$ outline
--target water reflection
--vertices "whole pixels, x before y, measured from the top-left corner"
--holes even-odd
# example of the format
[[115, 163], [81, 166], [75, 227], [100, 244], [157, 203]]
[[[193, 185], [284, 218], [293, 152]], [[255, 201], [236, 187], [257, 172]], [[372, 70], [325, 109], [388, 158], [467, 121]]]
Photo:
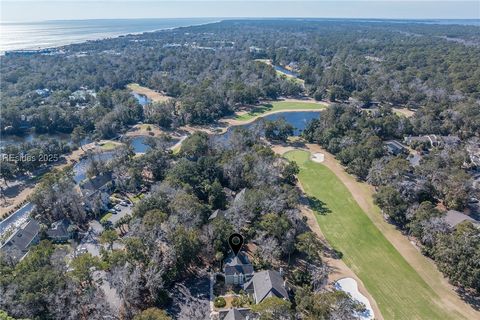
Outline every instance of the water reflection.
[[225, 141], [229, 139], [232, 133], [236, 128], [241, 127], [249, 129], [262, 129], [262, 122], [266, 120], [273, 121], [282, 118], [287, 122], [294, 127], [294, 136], [299, 136], [302, 132], [313, 119], [318, 119], [320, 115], [320, 111], [305, 111], [299, 112], [285, 111], [287, 112], [282, 112], [268, 115], [257, 119], [253, 122], [247, 124], [235, 126], [230, 127], [223, 135], [219, 135], [218, 137], [221, 141]]
[[141, 94], [136, 93], [132, 92], [133, 96], [137, 99], [138, 103], [143, 107], [152, 101], [146, 96]]
[[82, 159], [74, 165], [73, 169], [75, 182], [78, 183], [87, 178], [87, 170], [92, 161], [107, 161], [113, 158], [114, 152], [110, 151], [108, 152], [97, 153], [89, 157], [87, 157]]

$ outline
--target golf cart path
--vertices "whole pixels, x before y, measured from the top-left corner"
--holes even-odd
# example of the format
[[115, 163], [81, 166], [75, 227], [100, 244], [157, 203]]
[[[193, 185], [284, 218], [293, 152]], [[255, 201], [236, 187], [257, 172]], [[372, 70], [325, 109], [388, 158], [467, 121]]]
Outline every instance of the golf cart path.
[[[393, 226], [384, 220], [380, 210], [373, 202], [373, 196], [375, 192], [372, 186], [365, 183], [358, 182], [353, 175], [348, 174], [340, 163], [335, 159], [333, 155], [318, 145], [314, 144], [306, 144], [305, 149], [313, 154], [321, 152], [324, 156], [324, 160], [322, 163], [334, 173], [347, 188], [352, 195], [354, 199], [375, 225], [396, 249], [438, 296], [439, 300], [435, 302], [442, 308], [451, 312], [457, 312], [461, 314], [467, 319], [480, 319], [480, 312], [475, 310], [458, 296], [454, 288], [436, 267], [433, 261], [424, 256], [417, 247], [412, 244], [409, 239]], [[283, 148], [281, 147], [274, 151], [282, 154], [295, 148], [291, 147]], [[375, 311], [376, 305], [372, 305]]]
[[[343, 278], [352, 278], [356, 280], [360, 293], [367, 297], [370, 303], [374, 313], [375, 319], [382, 320], [384, 319], [375, 300], [366, 289], [362, 281], [345, 263], [342, 259], [337, 259], [328, 255], [322, 250], [322, 260], [332, 269], [328, 276], [328, 284], [331, 285], [336, 281]], [[329, 244], [322, 232], [314, 213], [308, 204], [301, 204], [300, 209], [302, 216], [306, 218], [306, 221], [311, 231], [315, 233], [324, 243]], [[288, 151], [295, 150], [295, 148], [291, 147], [273, 146], [272, 149], [275, 153], [281, 155]], [[297, 184], [303, 193], [305, 191], [299, 181]]]

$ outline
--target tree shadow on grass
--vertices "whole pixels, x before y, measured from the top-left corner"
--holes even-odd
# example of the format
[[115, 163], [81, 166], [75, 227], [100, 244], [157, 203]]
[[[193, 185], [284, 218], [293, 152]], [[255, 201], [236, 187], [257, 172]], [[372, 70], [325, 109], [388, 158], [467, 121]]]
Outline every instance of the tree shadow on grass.
[[473, 291], [460, 288], [457, 288], [456, 291], [458, 293], [462, 300], [463, 300], [467, 303], [474, 309], [478, 311], [480, 311], [480, 297], [473, 292]]
[[326, 207], [326, 203], [317, 198], [313, 196], [307, 196], [308, 202], [310, 206], [312, 209], [313, 210], [322, 215], [327, 215], [325, 214], [331, 213], [331, 210], [330, 209]]
[[332, 247], [326, 247], [324, 251], [325, 255], [333, 259], [334, 259], [338, 260], [343, 258], [343, 252]]
[[261, 114], [271, 110], [273, 107], [273, 105], [269, 104], [263, 104], [265, 105], [258, 106], [249, 111], [248, 114], [254, 116], [258, 114]]

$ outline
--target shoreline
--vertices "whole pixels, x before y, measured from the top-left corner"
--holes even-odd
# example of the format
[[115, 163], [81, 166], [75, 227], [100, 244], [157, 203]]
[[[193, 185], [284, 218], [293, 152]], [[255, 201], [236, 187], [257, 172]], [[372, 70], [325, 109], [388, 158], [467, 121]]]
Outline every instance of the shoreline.
[[[87, 42], [109, 40], [116, 39], [122, 37], [138, 35], [176, 29], [193, 27], [217, 23], [224, 21], [224, 18], [218, 18], [220, 19], [207, 22], [195, 24], [190, 24], [182, 26], [166, 27], [165, 28], [149, 29], [144, 31], [128, 32], [122, 32], [114, 33], [109, 36], [93, 37], [88, 39], [74, 40], [70, 41], [66, 40], [67, 42], [63, 44], [31, 47], [30, 46], [11, 49], [0, 49], [0, 57], [6, 55], [6, 52], [38, 51], [45, 50], [57, 50], [72, 45], [82, 44]], [[161, 20], [165, 21], [170, 20], [184, 20], [205, 19], [209, 18], [158, 18], [153, 19], [85, 19], [63, 20], [50, 20], [31, 22], [4, 22], [0, 23], [0, 28], [9, 25], [39, 25], [37, 24], [45, 25], [57, 23], [68, 22], [105, 21], [119, 21], [123, 20], [128, 21], [142, 20], [144, 21]], [[2, 43], [6, 39], [1, 39]]]
[[331, 103], [323, 101], [316, 101], [312, 99], [296, 99], [288, 98], [283, 100], [267, 101], [261, 103], [280, 102], [290, 102], [295, 103], [295, 102], [315, 104], [319, 105], [318, 109], [301, 108], [291, 109], [285, 109], [270, 111], [266, 111], [257, 115], [256, 115], [249, 119], [245, 120], [241, 120], [235, 119], [239, 116], [243, 113], [236, 113], [232, 116], [222, 118], [217, 121], [222, 124], [227, 124], [227, 126], [237, 126], [249, 124], [260, 118], [275, 114], [286, 112], [320, 112], [325, 110], [332, 105]]
[[220, 123], [224, 123], [228, 125], [225, 129], [226, 130], [227, 130], [231, 127], [239, 126], [249, 124], [261, 118], [274, 114], [282, 113], [299, 112], [321, 112], [325, 110], [327, 108], [322, 108], [324, 109], [292, 109], [278, 110], [264, 113], [247, 120], [243, 121], [241, 120], [237, 120], [234, 118], [227, 119], [223, 119], [219, 120]]

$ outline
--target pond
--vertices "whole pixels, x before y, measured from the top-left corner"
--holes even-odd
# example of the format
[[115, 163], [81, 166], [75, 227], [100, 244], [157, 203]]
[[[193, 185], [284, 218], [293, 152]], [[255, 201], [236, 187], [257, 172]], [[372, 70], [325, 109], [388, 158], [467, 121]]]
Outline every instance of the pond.
[[274, 65], [275, 70], [290, 76], [297, 77], [299, 76], [299, 74], [295, 72], [289, 70], [277, 65]]
[[151, 100], [146, 96], [142, 94], [140, 94], [133, 92], [133, 96], [137, 99], [138, 103], [143, 107], [151, 102]]
[[[60, 133], [40, 134], [33, 132], [29, 132], [22, 135], [15, 135], [11, 134], [7, 135], [2, 133], [0, 140], [0, 149], [8, 145], [15, 144], [19, 144], [37, 141], [42, 141], [50, 139], [55, 139], [55, 140], [70, 144], [72, 143], [71, 139], [70, 134], [64, 133]], [[81, 141], [81, 145], [84, 145], [93, 141], [89, 138], [85, 138], [85, 139]]]
[[146, 143], [147, 136], [135, 136], [137, 137], [130, 138], [130, 142], [136, 154], [142, 153], [146, 153], [150, 148]]
[[294, 136], [299, 136], [302, 132], [313, 119], [318, 119], [320, 115], [320, 111], [303, 111], [299, 112], [285, 111], [261, 117], [252, 122], [247, 124], [229, 127], [225, 133], [218, 136], [222, 142], [228, 139], [233, 131], [238, 127], [243, 127], [248, 129], [256, 127], [260, 127], [262, 122], [266, 120], [270, 120], [271, 121], [283, 118], [291, 125], [294, 127]]
[[[91, 158], [83, 158], [78, 162], [74, 165], [73, 169], [74, 173], [74, 179], [76, 183], [78, 183], [85, 179], [87, 176], [86, 174], [88, 167], [92, 161]], [[96, 153], [94, 156], [94, 160], [99, 161], [107, 161], [113, 158], [114, 152], [111, 151], [109, 152]]]
[[[157, 142], [159, 148], [170, 148], [176, 144], [180, 139], [177, 137], [172, 137], [171, 136], [169, 140], [165, 140], [161, 137], [155, 136], [142, 135], [140, 136], [127, 137], [131, 144], [135, 153], [138, 154], [143, 154], [152, 148], [147, 144], [147, 140], [151, 139], [153, 143]], [[125, 142], [125, 140], [122, 141]]]

